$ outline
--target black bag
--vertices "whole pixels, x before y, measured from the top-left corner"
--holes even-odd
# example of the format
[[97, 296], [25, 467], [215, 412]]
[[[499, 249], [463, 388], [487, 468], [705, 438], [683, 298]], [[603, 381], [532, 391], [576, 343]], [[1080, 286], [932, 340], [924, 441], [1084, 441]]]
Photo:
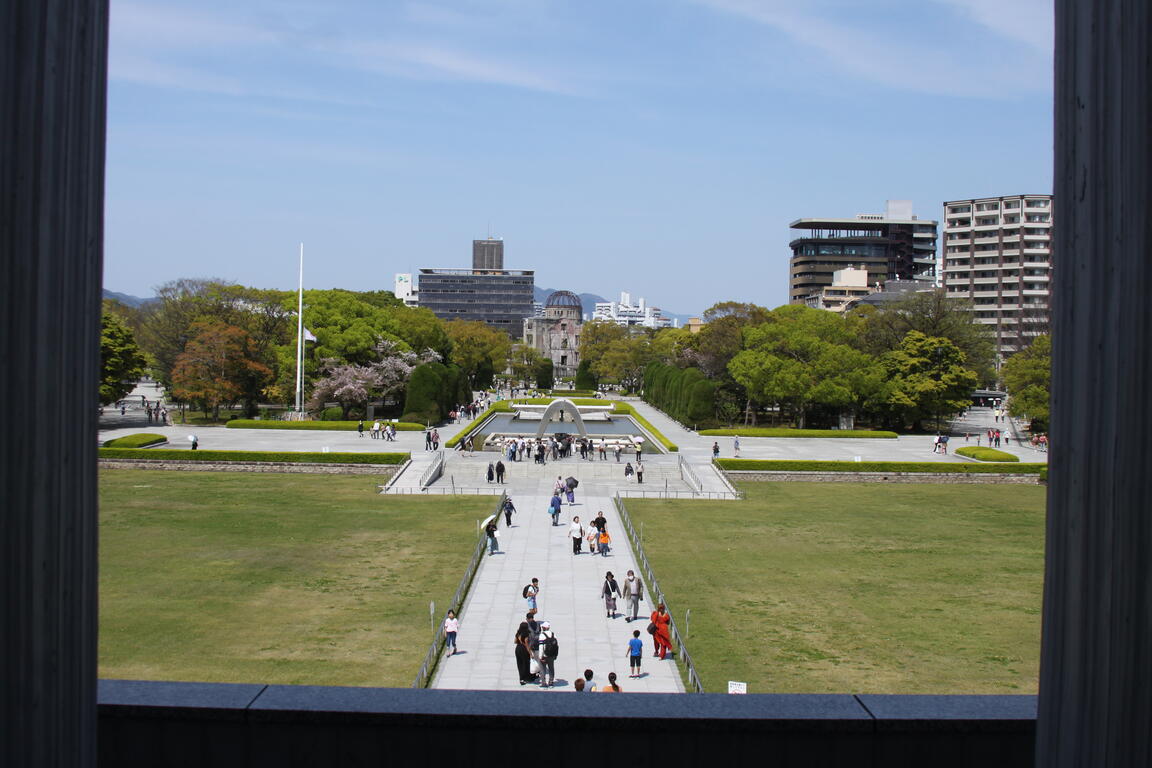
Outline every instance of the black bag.
[[522, 591], [522, 597], [526, 599], [528, 597], [531, 586], [529, 583], [529, 585], [525, 585]]
[[656, 631], [656, 626], [654, 622], [650, 622], [647, 628], [647, 633], [651, 635], [655, 635]]
[[554, 634], [551, 634], [543, 640], [543, 654], [546, 658], [553, 659], [558, 658], [558, 642]]

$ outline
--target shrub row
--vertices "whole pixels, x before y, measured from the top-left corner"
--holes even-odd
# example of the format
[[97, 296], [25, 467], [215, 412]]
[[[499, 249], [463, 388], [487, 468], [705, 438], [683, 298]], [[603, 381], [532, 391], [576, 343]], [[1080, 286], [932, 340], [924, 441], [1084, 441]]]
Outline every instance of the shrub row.
[[699, 434], [703, 436], [775, 437], [794, 438], [898, 438], [897, 432], [873, 430], [796, 429], [784, 428], [747, 427], [745, 428], [724, 428], [700, 430]]
[[651, 362], [644, 371], [644, 400], [685, 424], [695, 424], [713, 421], [715, 412], [715, 384], [697, 368], [691, 367], [683, 369], [660, 362]]
[[634, 407], [630, 404], [618, 401], [614, 401], [614, 412], [629, 415], [641, 425], [665, 447], [669, 452], [678, 452], [678, 446], [670, 441], [645, 418], [636, 411]]
[[954, 450], [954, 454], [975, 459], [979, 461], [998, 462], [1019, 462], [1018, 456], [994, 448], [973, 446], [964, 446]]
[[[358, 425], [358, 421], [277, 421], [236, 419], [227, 423], [226, 428], [255, 429], [264, 429], [330, 431], [355, 431]], [[425, 429], [424, 425], [405, 422], [399, 422], [392, 425], [399, 431], [421, 431]], [[372, 422], [365, 420], [365, 432], [370, 429]]]
[[113, 439], [104, 442], [103, 446], [107, 448], [142, 448], [167, 442], [167, 437], [163, 435], [154, 433], [138, 433]]
[[863, 461], [859, 462], [848, 461], [729, 459], [715, 459], [716, 465], [725, 470], [740, 471], [782, 471], [924, 473], [993, 473], [1016, 474], [1038, 474], [1046, 470], [1046, 465], [1041, 463], [1015, 463], [981, 464], [932, 462]]
[[402, 464], [410, 458], [410, 453], [353, 453], [289, 452], [200, 450], [141, 449], [99, 448], [98, 452], [99, 458], [118, 459], [145, 459], [222, 462], [266, 462], [392, 465]]

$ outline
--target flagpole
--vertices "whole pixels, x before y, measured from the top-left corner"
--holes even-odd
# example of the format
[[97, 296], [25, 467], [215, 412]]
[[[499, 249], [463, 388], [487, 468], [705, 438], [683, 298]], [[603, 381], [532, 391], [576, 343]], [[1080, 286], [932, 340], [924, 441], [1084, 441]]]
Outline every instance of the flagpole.
[[303, 301], [302, 297], [303, 285], [303, 242], [300, 243], [299, 266], [298, 309], [297, 370], [296, 381], [296, 411], [298, 415], [302, 413], [303, 373]]

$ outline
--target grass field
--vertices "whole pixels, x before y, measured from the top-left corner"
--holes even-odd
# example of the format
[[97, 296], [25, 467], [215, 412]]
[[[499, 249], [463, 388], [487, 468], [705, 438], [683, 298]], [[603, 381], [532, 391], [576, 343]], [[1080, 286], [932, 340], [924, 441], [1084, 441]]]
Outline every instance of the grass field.
[[748, 692], [861, 693], [1035, 693], [1037, 688], [1044, 527], [1045, 488], [1021, 485], [909, 485], [782, 483], [742, 483], [747, 499], [738, 502], [626, 501], [635, 524], [644, 523], [644, 546], [682, 631], [685, 609], [691, 609], [690, 633], [684, 639], [708, 691], [723, 691], [729, 680], [748, 682]]
[[409, 687], [431, 642], [428, 601], [434, 600], [441, 616], [462, 575], [477, 538], [475, 521], [490, 514], [497, 501], [491, 497], [385, 497], [375, 493], [375, 478], [352, 476], [179, 472], [116, 470], [100, 474], [100, 677], [109, 678]]

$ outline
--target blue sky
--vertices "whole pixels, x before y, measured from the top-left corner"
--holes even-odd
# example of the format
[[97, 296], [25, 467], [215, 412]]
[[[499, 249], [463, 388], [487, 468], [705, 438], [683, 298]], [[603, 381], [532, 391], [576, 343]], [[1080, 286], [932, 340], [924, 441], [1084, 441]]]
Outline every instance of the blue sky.
[[505, 239], [507, 268], [537, 270], [537, 285], [612, 296], [625, 289], [675, 313], [698, 313], [716, 301], [731, 299], [776, 306], [786, 301], [789, 222], [799, 217], [881, 213], [886, 199], [912, 199], [919, 218], [939, 219], [944, 199], [1051, 191], [1051, 0], [581, 0], [456, 0], [452, 2], [112, 0], [105, 287], [140, 296], [176, 277], [218, 277], [261, 287], [295, 288], [297, 243], [304, 241], [308, 286], [391, 290], [394, 273], [470, 264], [471, 240], [491, 233]]

